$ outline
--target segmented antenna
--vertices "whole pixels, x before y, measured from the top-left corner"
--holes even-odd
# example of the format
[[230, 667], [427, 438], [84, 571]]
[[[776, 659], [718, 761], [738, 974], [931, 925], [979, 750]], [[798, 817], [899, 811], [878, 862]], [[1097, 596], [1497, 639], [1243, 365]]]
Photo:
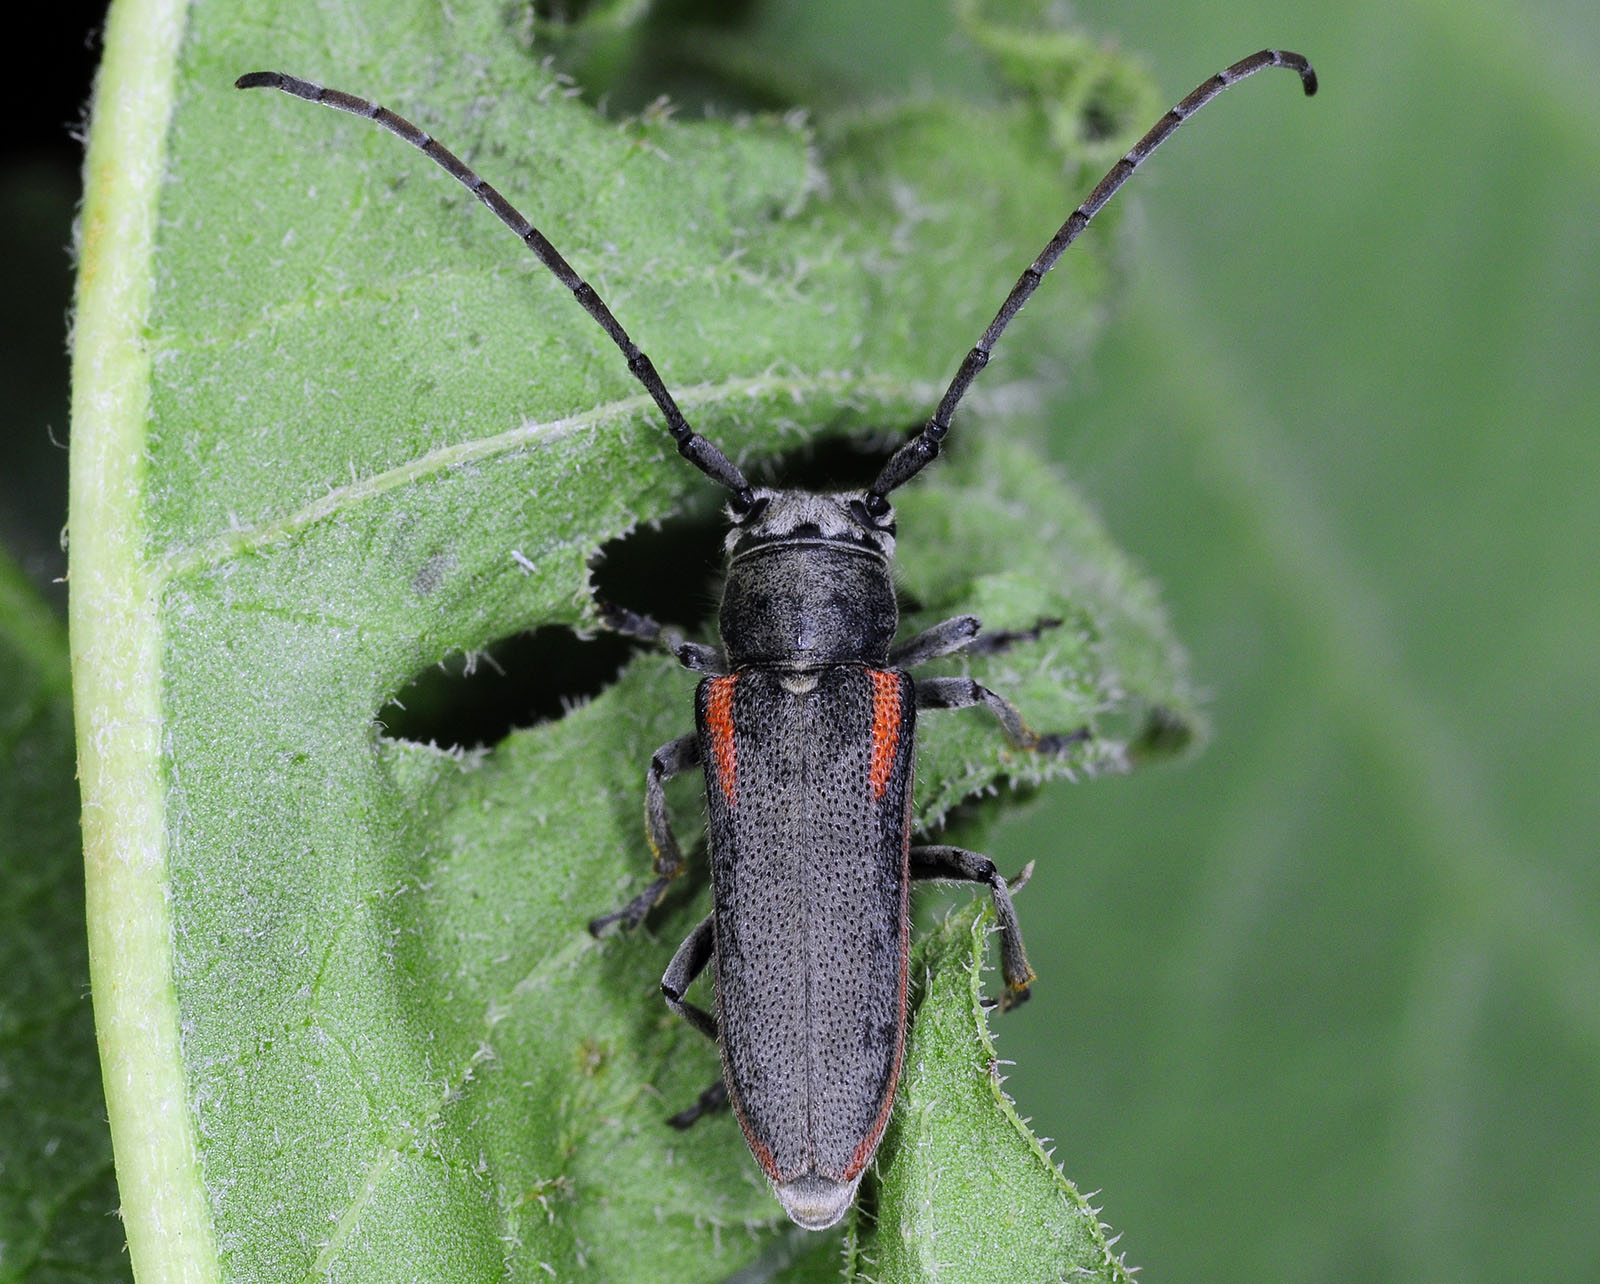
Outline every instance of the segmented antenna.
[[711, 479], [732, 492], [735, 511], [747, 510], [753, 501], [752, 489], [741, 471], [718, 447], [692, 430], [646, 354], [640, 350], [595, 291], [540, 232], [508, 200], [456, 156], [408, 120], [379, 105], [356, 96], [273, 71], [258, 71], [239, 76], [234, 85], [240, 89], [266, 87], [368, 119], [417, 148], [462, 184], [522, 240], [544, 266], [562, 282], [623, 353], [629, 369], [659, 407], [680, 453]]
[[866, 495], [866, 508], [876, 518], [889, 510], [885, 496], [912, 478], [937, 456], [957, 405], [989, 360], [994, 344], [1040, 283], [1043, 277], [1101, 209], [1137, 169], [1184, 121], [1230, 86], [1269, 67], [1287, 67], [1299, 73], [1307, 97], [1316, 94], [1318, 77], [1306, 58], [1292, 51], [1264, 50], [1233, 64], [1204, 82], [1168, 112], [1105, 175], [1082, 204], [1076, 208], [1033, 263], [1021, 275], [985, 332], [963, 361], [955, 377], [928, 423], [894, 453]]

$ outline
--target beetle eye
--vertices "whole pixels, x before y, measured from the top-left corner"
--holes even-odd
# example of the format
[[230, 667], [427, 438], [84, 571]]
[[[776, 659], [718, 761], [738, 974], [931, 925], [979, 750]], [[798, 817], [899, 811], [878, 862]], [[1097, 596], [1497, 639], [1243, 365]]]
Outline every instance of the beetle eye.
[[892, 520], [884, 521], [891, 513], [890, 506], [879, 498], [882, 511], [875, 511], [871, 502], [873, 497], [869, 495], [866, 501], [854, 499], [850, 501], [849, 507], [852, 515], [859, 524], [869, 530], [886, 532], [892, 535], [894, 531], [894, 524]]
[[735, 511], [734, 516], [735, 523], [741, 526], [748, 525], [761, 517], [770, 506], [770, 499], [765, 496], [757, 496], [748, 505]]

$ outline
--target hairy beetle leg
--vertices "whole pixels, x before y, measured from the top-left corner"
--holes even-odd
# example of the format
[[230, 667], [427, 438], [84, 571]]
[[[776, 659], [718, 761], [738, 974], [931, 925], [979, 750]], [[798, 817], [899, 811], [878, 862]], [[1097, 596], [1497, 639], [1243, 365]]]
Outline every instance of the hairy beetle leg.
[[1040, 617], [1031, 628], [1023, 630], [1002, 630], [981, 634], [965, 648], [965, 655], [998, 655], [1015, 646], [1036, 641], [1048, 630], [1061, 627], [1064, 621], [1055, 617]]
[[910, 669], [937, 658], [953, 654], [986, 655], [997, 654], [1017, 645], [1038, 640], [1046, 630], [1060, 626], [1064, 622], [1054, 617], [1041, 617], [1031, 628], [1024, 630], [1003, 630], [983, 634], [979, 616], [963, 615], [947, 619], [911, 636], [892, 648], [887, 661], [892, 668]]
[[[712, 1015], [683, 998], [688, 988], [709, 963], [714, 953], [714, 915], [707, 915], [679, 947], [662, 978], [662, 990], [667, 1003], [694, 1028], [715, 1043], [719, 1038], [717, 1023]], [[720, 1079], [700, 1094], [695, 1104], [670, 1118], [669, 1125], [681, 1130], [686, 1129], [702, 1116], [727, 1108], [730, 1099], [725, 1082]]]
[[598, 612], [605, 627], [612, 632], [658, 647], [673, 655], [685, 668], [714, 676], [725, 676], [728, 671], [726, 657], [720, 648], [686, 640], [677, 630], [663, 626], [653, 618], [601, 600], [597, 605]]
[[716, 1019], [696, 1005], [688, 1002], [683, 997], [692, 983], [708, 964], [714, 954], [714, 915], [708, 915], [682, 943], [670, 962], [661, 982], [663, 994], [668, 1004], [693, 1027], [715, 1043], [719, 1039]]
[[1001, 724], [1010, 742], [1017, 748], [1046, 753], [1059, 753], [1092, 737], [1087, 727], [1068, 733], [1040, 735], [1029, 728], [1015, 705], [990, 689], [968, 677], [936, 677], [916, 680], [915, 687], [917, 709], [926, 711], [964, 709], [982, 704], [987, 706]]
[[653, 754], [646, 776], [645, 818], [647, 839], [652, 850], [654, 871], [660, 878], [669, 880], [681, 874], [685, 864], [681, 849], [671, 828], [664, 787], [665, 781], [700, 765], [701, 758], [697, 736], [690, 733], [665, 744]]
[[1036, 978], [1027, 960], [1019, 923], [1010, 891], [1021, 888], [1032, 874], [1033, 866], [1031, 861], [1012, 883], [1008, 884], [990, 859], [966, 849], [945, 845], [913, 846], [909, 852], [911, 876], [918, 881], [956, 881], [982, 883], [990, 888], [999, 925], [1001, 969], [1005, 992], [987, 1003], [1004, 1012], [1029, 998], [1031, 982]]
[[889, 667], [910, 669], [937, 658], [967, 650], [978, 640], [982, 621], [975, 615], [964, 615], [947, 619], [913, 635], [891, 648], [888, 658]]
[[663, 895], [670, 881], [684, 872], [685, 860], [671, 827], [664, 787], [664, 781], [699, 765], [701, 761], [697, 737], [689, 734], [669, 742], [655, 752], [647, 772], [645, 796], [646, 835], [653, 854], [653, 867], [657, 877], [646, 889], [621, 909], [592, 919], [588, 929], [597, 936], [614, 923], [621, 923], [625, 931], [635, 929]]
[[700, 1095], [694, 1105], [669, 1118], [667, 1122], [673, 1127], [679, 1130], [686, 1130], [702, 1117], [728, 1109], [730, 1105], [729, 1093], [725, 1082], [719, 1079], [704, 1091]]

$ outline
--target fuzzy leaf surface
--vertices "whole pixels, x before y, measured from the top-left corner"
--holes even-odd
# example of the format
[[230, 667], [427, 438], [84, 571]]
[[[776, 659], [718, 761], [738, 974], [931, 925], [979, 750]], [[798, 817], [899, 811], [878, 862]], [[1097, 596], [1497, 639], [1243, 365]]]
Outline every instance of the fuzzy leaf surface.
[[[391, 737], [378, 715], [420, 673], [533, 628], [594, 629], [590, 563], [607, 543], [685, 507], [705, 513], [706, 482], [676, 460], [658, 415], [602, 332], [468, 193], [372, 125], [278, 95], [234, 92], [238, 73], [272, 66], [377, 97], [448, 143], [534, 218], [649, 350], [696, 426], [749, 466], [824, 436], [897, 433], [918, 417], [1060, 209], [1075, 166], [1025, 95], [988, 107], [915, 104], [799, 125], [792, 117], [606, 120], [578, 99], [498, 4], [178, 11], [150, 1], [114, 15], [96, 130], [117, 111], [126, 43], [155, 29], [145, 8], [179, 19], [160, 165], [140, 172], [155, 215], [144, 261], [150, 292], [122, 399], [82, 396], [74, 432], [74, 624], [87, 798], [126, 802], [147, 845], [131, 855], [111, 830], [91, 836], [91, 931], [99, 924], [96, 996], [115, 1051], [142, 1028], [173, 1033], [111, 1097], [113, 1128], [138, 1126], [155, 1166], [118, 1140], [133, 1251], [200, 1278], [719, 1280], [769, 1254], [781, 1216], [728, 1117], [678, 1135], [662, 1121], [716, 1075], [715, 1054], [660, 1005], [658, 979], [673, 946], [705, 910], [703, 891], [686, 886], [636, 939], [595, 942], [584, 923], [636, 891], [649, 866], [639, 813], [649, 753], [688, 728], [692, 679], [661, 656], [637, 654], [596, 697], [470, 750]], [[1160, 728], [1193, 722], [1182, 662], [1150, 595], [1072, 492], [1020, 447], [986, 444], [975, 398], [966, 442], [904, 497], [902, 575], [921, 613], [981, 611], [994, 629], [1061, 619], [1038, 643], [975, 666], [1045, 728], [1099, 728], [1081, 752], [1046, 764], [1017, 754], [982, 717], [931, 722], [919, 775], [919, 826], [999, 783], [1122, 765]], [[1041, 325], [1081, 341], [1108, 280], [1103, 250], [1078, 255], [1018, 330], [1016, 376]], [[80, 331], [80, 387], [95, 390], [96, 357], [118, 348], [92, 323]], [[971, 173], [978, 199], [939, 196], [955, 164]], [[682, 837], [695, 839], [693, 791], [673, 794]], [[184, 1110], [155, 1110], [143, 1083], [180, 1093]], [[181, 1235], [155, 1214], [171, 1196], [187, 1211]], [[83, 299], [105, 285], [90, 237]], [[119, 952], [119, 904], [144, 952]], [[90, 223], [125, 194], [91, 189]], [[116, 155], [108, 124], [90, 161]], [[137, 662], [117, 669], [119, 628]], [[129, 752], [99, 758], [126, 728]], [[98, 439], [90, 407], [117, 431]]]

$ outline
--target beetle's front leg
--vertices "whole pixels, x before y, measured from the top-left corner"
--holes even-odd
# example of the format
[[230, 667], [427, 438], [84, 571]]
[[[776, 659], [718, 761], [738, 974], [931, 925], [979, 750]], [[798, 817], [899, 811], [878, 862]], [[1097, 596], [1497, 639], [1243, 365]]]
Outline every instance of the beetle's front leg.
[[1062, 619], [1055, 617], [1041, 617], [1029, 629], [1013, 630], [998, 630], [981, 634], [963, 650], [966, 655], [994, 655], [1003, 653], [1015, 646], [1039, 640], [1047, 630], [1060, 627], [1063, 623]]
[[685, 864], [681, 849], [671, 828], [664, 787], [665, 780], [699, 765], [701, 760], [697, 736], [688, 734], [663, 745], [652, 757], [646, 778], [645, 805], [646, 834], [653, 854], [653, 867], [656, 877], [647, 888], [621, 909], [591, 920], [589, 930], [597, 936], [613, 923], [620, 922], [626, 931], [635, 928], [663, 895], [669, 882], [681, 874]]
[[1006, 991], [995, 1003], [1001, 1012], [1017, 1005], [1029, 998], [1031, 983], [1035, 978], [1026, 956], [1019, 923], [1010, 893], [1021, 888], [1032, 874], [1031, 862], [1010, 886], [989, 858], [962, 848], [944, 845], [911, 847], [909, 854], [911, 876], [917, 880], [978, 882], [990, 887], [1000, 930], [1001, 969]]
[[919, 710], [949, 710], [969, 708], [981, 704], [986, 705], [1000, 722], [1009, 740], [1015, 747], [1046, 753], [1059, 753], [1092, 737], [1087, 727], [1070, 733], [1038, 734], [1028, 727], [1016, 705], [969, 677], [935, 677], [915, 680], [916, 705]]
[[663, 625], [651, 617], [605, 602], [599, 602], [598, 609], [602, 621], [610, 631], [659, 647], [675, 657], [686, 669], [714, 676], [725, 676], [729, 671], [725, 655], [719, 647], [686, 640], [678, 630]]
[[972, 645], [980, 635], [981, 621], [976, 615], [963, 615], [944, 620], [915, 634], [892, 647], [887, 661], [892, 668], [910, 669], [936, 658], [964, 651]]
[[953, 654], [984, 655], [998, 654], [1016, 645], [1037, 640], [1046, 630], [1061, 626], [1062, 620], [1051, 617], [1040, 618], [1031, 628], [1024, 630], [1003, 630], [982, 634], [979, 616], [963, 615], [944, 620], [908, 638], [891, 649], [888, 660], [891, 667], [910, 669], [937, 658]]

